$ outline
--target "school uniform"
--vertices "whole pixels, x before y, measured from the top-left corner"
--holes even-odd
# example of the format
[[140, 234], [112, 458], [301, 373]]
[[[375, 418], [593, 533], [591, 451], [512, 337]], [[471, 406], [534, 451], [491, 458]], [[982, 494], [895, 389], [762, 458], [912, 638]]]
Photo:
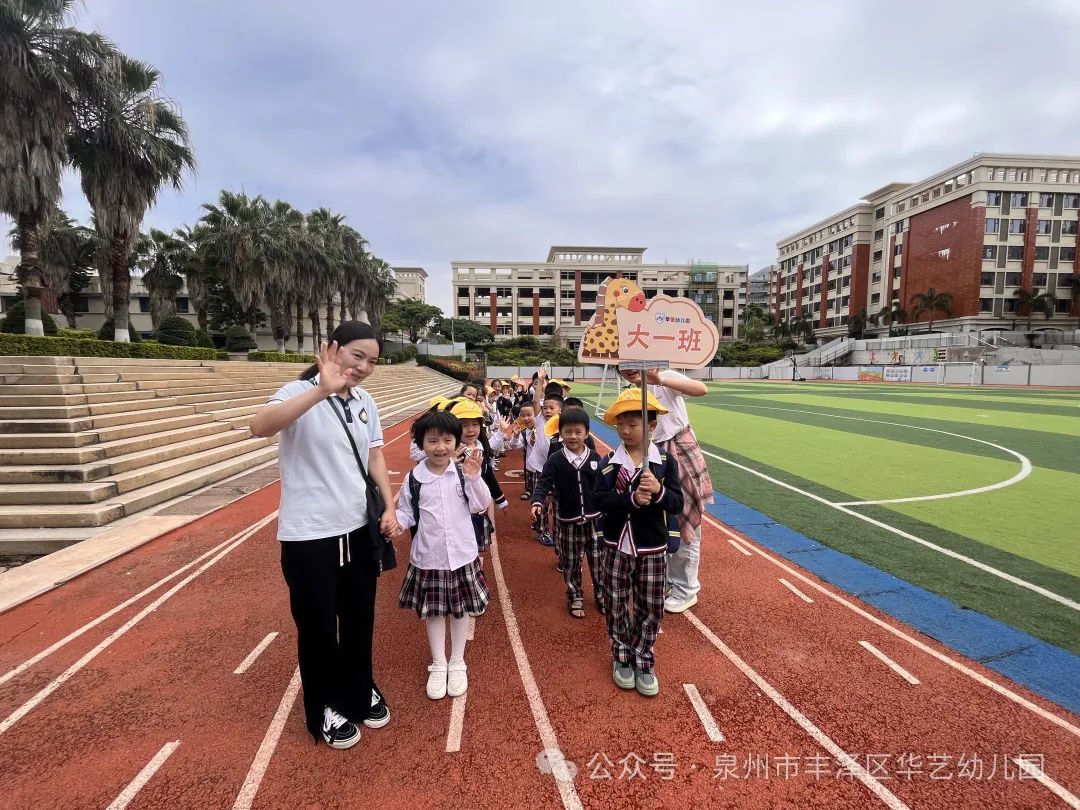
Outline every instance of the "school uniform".
[[608, 628], [614, 662], [634, 666], [638, 672], [651, 671], [654, 665], [653, 648], [664, 611], [667, 551], [679, 541], [675, 517], [683, 507], [683, 495], [676, 461], [650, 443], [647, 453], [649, 468], [661, 484], [661, 490], [645, 507], [633, 503], [633, 493], [640, 477], [638, 468], [622, 445], [603, 463], [594, 492], [594, 504], [600, 511], [604, 545], [604, 576]]
[[[564, 448], [561, 438], [557, 435], [551, 439], [549, 446], [549, 458]], [[594, 452], [598, 452], [595, 442], [591, 434], [586, 436], [585, 445], [588, 449]]]
[[515, 407], [515, 400], [513, 396], [500, 395], [496, 401], [496, 411], [504, 418], [511, 418]]
[[[548, 455], [548, 449], [551, 440], [545, 433], [545, 421], [542, 417], [538, 417], [535, 422], [535, 427], [526, 433], [525, 443], [526, 447], [526, 492], [531, 495], [534, 491], [544, 468]], [[536, 525], [538, 535], [542, 540], [547, 536], [548, 514], [548, 504], [546, 500], [541, 504], [542, 510], [541, 515]], [[549, 538], [544, 544], [552, 545]]]
[[478, 556], [477, 540], [471, 516], [483, 513], [492, 501], [490, 493], [481, 476], [462, 475], [456, 464], [450, 464], [441, 475], [434, 473], [425, 462], [416, 466], [409, 475], [419, 484], [419, 498], [414, 507], [412, 490], [408, 478], [399, 490], [396, 512], [397, 522], [404, 528], [416, 527], [410, 551], [410, 561], [399, 595], [399, 607], [414, 610], [418, 617], [480, 615], [487, 607], [489, 593]]
[[[303, 688], [306, 726], [317, 739], [321, 733], [324, 707], [329, 706], [357, 723], [367, 718], [383, 695], [373, 682], [372, 653], [375, 595], [381, 565], [372, 555], [367, 527], [366, 483], [359, 470], [345, 429], [349, 429], [366, 467], [370, 449], [383, 446], [383, 435], [375, 402], [365, 390], [355, 386], [344, 401], [339, 397], [318, 403], [280, 433], [279, 456], [281, 491], [278, 525], [282, 572], [289, 589], [290, 610], [297, 628], [298, 660]], [[299, 380], [288, 383], [269, 398], [271, 407], [318, 385], [318, 376], [312, 381]], [[334, 409], [347, 418], [344, 429]]]
[[600, 472], [601, 459], [594, 449], [585, 448], [580, 454], [573, 454], [563, 446], [548, 457], [533, 494], [533, 505], [543, 505], [549, 494], [553, 494], [555, 506], [554, 537], [566, 585], [568, 601], [583, 599], [582, 576], [582, 555], [586, 557], [598, 607], [603, 613], [605, 602], [601, 562], [602, 542], [597, 524], [601, 512], [595, 505], [593, 495]]

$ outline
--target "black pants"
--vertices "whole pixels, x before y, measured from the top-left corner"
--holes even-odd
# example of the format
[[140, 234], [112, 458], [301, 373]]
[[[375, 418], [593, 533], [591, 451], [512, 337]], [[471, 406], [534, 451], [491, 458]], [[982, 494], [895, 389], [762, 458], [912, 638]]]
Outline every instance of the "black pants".
[[361, 558], [365, 546], [364, 527], [349, 535], [345, 562], [342, 566], [340, 537], [281, 542], [281, 565], [290, 594], [290, 607], [298, 633], [298, 655], [303, 691], [307, 728], [317, 738], [320, 734], [325, 706], [329, 706], [358, 724], [370, 715], [373, 688], [372, 652], [376, 589], [379, 570], [377, 563]]

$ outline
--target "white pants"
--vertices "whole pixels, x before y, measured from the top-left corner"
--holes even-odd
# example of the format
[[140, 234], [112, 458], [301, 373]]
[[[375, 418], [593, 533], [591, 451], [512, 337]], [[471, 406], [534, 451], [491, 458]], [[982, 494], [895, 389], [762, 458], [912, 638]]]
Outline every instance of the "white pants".
[[701, 530], [700, 525], [695, 532], [695, 538], [693, 542], [688, 543], [684, 541], [677, 552], [667, 557], [667, 578], [670, 589], [670, 598], [680, 602], [684, 602], [697, 594], [700, 589], [700, 583], [698, 578], [701, 552]]

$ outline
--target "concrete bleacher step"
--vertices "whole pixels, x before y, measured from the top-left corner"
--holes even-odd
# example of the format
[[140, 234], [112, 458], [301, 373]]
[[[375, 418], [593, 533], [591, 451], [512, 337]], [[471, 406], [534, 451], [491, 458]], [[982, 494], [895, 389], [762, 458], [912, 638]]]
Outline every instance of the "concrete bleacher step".
[[[127, 436], [120, 434], [108, 441], [71, 448], [38, 448], [16, 451], [0, 450], [0, 467], [42, 464], [47, 465], [78, 465], [108, 459], [222, 432], [229, 429], [228, 425], [205, 415], [198, 415], [200, 420], [185, 426], [159, 430], [136, 436]], [[175, 425], [175, 420], [164, 420]]]
[[0, 408], [9, 407], [21, 407], [28, 408], [58, 406], [74, 407], [84, 405], [125, 401], [154, 399], [157, 394], [153, 391], [137, 391], [132, 384], [130, 390], [111, 392], [87, 393], [77, 392], [29, 394], [15, 388], [16, 393], [5, 393], [13, 389], [0, 389]]
[[73, 504], [29, 506], [23, 505], [0, 505], [0, 529], [97, 527], [208, 485], [272, 460], [276, 457], [276, 444], [259, 448], [196, 470], [118, 495], [107, 500], [92, 504]]

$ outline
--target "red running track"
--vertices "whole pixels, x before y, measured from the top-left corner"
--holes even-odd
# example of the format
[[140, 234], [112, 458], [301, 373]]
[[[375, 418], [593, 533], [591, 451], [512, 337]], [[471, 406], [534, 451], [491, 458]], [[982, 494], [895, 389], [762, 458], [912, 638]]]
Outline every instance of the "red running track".
[[[1038, 808], [1080, 806], [1080, 719], [836, 590], [717, 523], [704, 528], [701, 603], [689, 613], [665, 618], [656, 653], [662, 694], [650, 700], [613, 686], [605, 626], [593, 610], [584, 621], [569, 617], [553, 553], [529, 538], [516, 454], [505, 459], [500, 472], [513, 505], [498, 517], [499, 538], [485, 565], [494, 598], [467, 651], [471, 687], [464, 699], [433, 702], [425, 697], [427, 646], [421, 623], [395, 604], [404, 566], [384, 576], [378, 598], [375, 670], [394, 712], [389, 727], [364, 731], [360, 744], [345, 753], [314, 745], [303, 726], [296, 686], [295, 638], [274, 537], [278, 487], [270, 486], [4, 614], [0, 622], [0, 763], [4, 808], [177, 807], [605, 807]], [[386, 452], [395, 483], [408, 471], [406, 424], [392, 429]], [[272, 632], [277, 634], [241, 675], [233, 673]]]

